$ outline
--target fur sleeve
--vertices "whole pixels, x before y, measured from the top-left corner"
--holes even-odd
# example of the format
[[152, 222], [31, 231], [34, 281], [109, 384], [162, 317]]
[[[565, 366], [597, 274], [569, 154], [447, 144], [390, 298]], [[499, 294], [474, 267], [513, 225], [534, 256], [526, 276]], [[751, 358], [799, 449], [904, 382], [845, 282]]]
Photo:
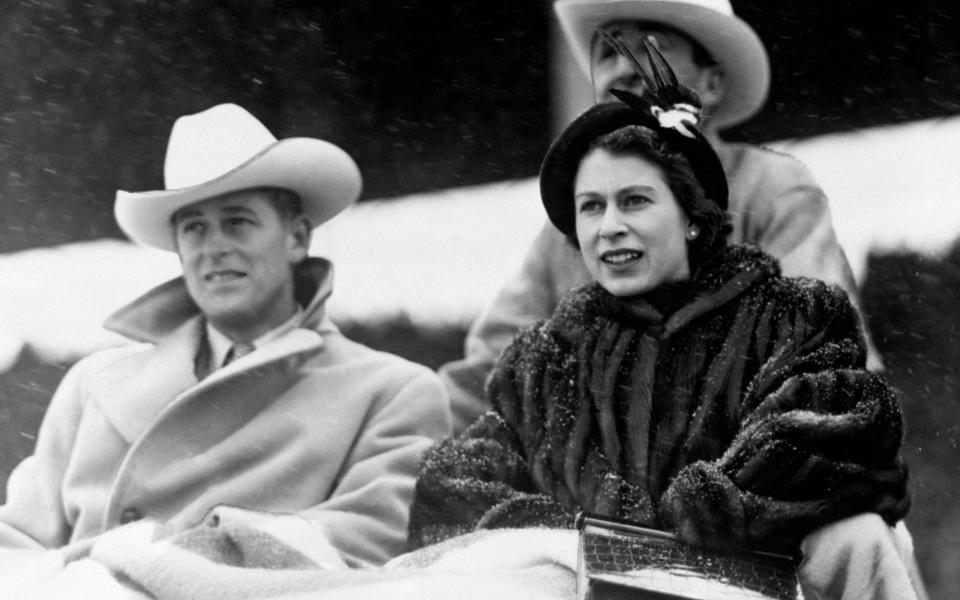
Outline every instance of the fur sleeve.
[[411, 509], [409, 540], [411, 550], [481, 528], [544, 526], [564, 526], [573, 520], [561, 506], [547, 496], [533, 491], [524, 461], [517, 450], [514, 437], [499, 414], [489, 411], [459, 437], [442, 442], [429, 451], [421, 468]]
[[488, 385], [488, 395], [495, 409], [482, 416], [459, 437], [447, 440], [434, 447], [425, 457], [416, 486], [409, 529], [409, 545], [413, 549], [481, 528], [548, 526], [570, 526], [574, 517], [549, 495], [537, 491], [531, 477], [523, 446], [515, 428], [530, 417], [530, 410], [523, 400], [531, 374], [521, 357], [525, 356], [523, 340], [539, 335], [530, 330], [514, 342], [501, 357]]
[[909, 506], [906, 467], [899, 455], [903, 432], [901, 412], [894, 392], [880, 376], [863, 369], [864, 348], [855, 313], [845, 297], [816, 283], [799, 282], [800, 293], [789, 296], [791, 310], [780, 311], [777, 322], [771, 326], [772, 349], [745, 393], [741, 408], [739, 432], [718, 461], [699, 461], [682, 469], [664, 494], [660, 506], [661, 518], [687, 541], [704, 546], [735, 545], [793, 550], [812, 528], [861, 512], [877, 512], [891, 523], [903, 517]]

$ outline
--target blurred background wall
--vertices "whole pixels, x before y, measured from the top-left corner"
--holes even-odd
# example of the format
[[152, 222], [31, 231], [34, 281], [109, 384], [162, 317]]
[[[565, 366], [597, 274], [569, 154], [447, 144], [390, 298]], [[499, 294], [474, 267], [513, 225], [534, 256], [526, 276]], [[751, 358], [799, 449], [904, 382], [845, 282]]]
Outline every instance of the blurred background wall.
[[[1, 252], [118, 234], [109, 213], [114, 190], [160, 188], [162, 159], [170, 126], [176, 117], [227, 100], [245, 105], [279, 135], [321, 136], [342, 146], [357, 159], [365, 174], [365, 198], [396, 196], [427, 190], [534, 175], [551, 134], [551, 17], [548, 0], [490, 0], [479, 4], [426, 0], [323, 2], [284, 0], [25, 0], [9, 1], [0, 12], [0, 216], [7, 225], [0, 243]], [[953, 0], [752, 0], [733, 2], [738, 12], [753, 24], [768, 46], [774, 70], [772, 93], [763, 113], [727, 137], [759, 142], [956, 114], [960, 108], [960, 26]]]
[[[160, 188], [166, 139], [174, 118], [227, 100], [245, 105], [279, 137], [302, 135], [329, 139], [355, 156], [364, 174], [366, 206], [432, 202], [452, 206], [460, 197], [445, 190], [487, 184], [500, 201], [509, 197], [496, 183], [533, 178], [552, 134], [584, 97], [556, 40], [549, 0], [491, 0], [481, 4], [426, 0], [323, 2], [282, 0], [10, 0], [0, 15], [0, 258], [34, 256], [25, 252], [120, 239], [111, 215], [114, 191]], [[960, 9], [953, 0], [733, 1], [734, 7], [765, 40], [773, 63], [773, 85], [766, 109], [726, 137], [762, 143], [836, 134], [860, 139], [862, 129], [939, 122], [960, 114]], [[903, 392], [908, 425], [906, 451], [912, 466], [915, 504], [909, 520], [933, 598], [960, 597], [960, 417], [957, 337], [960, 332], [960, 250], [883, 246], [869, 255], [862, 272], [866, 312], [894, 382]], [[0, 377], [0, 481], [30, 449], [39, 419], [70, 358], [53, 362], [27, 349]], [[435, 367], [459, 355], [465, 327], [462, 319], [430, 328], [415, 319], [343, 323], [348, 335]], [[911, 210], [910, 182], [929, 183], [930, 171], [913, 165], [910, 158], [929, 149], [922, 130], [875, 157], [878, 177], [901, 167], [903, 210]], [[58, 276], [51, 264], [70, 264], [65, 254], [46, 255], [28, 275], [0, 280], [0, 292]], [[922, 210], [933, 225], [960, 199], [960, 188], [943, 187], [943, 209], [924, 203]], [[490, 200], [498, 216], [540, 224], [537, 212]], [[828, 163], [816, 172], [841, 178], [848, 165]], [[73, 291], [52, 285], [63, 308]], [[848, 211], [845, 227], [870, 224]], [[424, 261], [435, 260], [445, 249], [422, 255]], [[357, 218], [349, 222], [360, 228], [371, 221]], [[504, 278], [516, 265], [502, 264]], [[482, 221], [463, 219], [466, 228]]]

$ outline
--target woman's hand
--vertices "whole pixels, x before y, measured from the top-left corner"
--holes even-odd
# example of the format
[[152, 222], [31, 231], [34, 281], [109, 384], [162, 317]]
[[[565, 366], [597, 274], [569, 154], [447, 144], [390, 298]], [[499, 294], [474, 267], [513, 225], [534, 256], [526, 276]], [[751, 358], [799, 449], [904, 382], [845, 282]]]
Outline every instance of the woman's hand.
[[681, 540], [695, 546], [719, 550], [729, 550], [743, 547], [747, 539], [746, 519], [741, 494], [730, 479], [713, 464], [701, 461], [692, 464], [680, 471], [662, 497], [659, 509], [662, 520], [673, 529]]

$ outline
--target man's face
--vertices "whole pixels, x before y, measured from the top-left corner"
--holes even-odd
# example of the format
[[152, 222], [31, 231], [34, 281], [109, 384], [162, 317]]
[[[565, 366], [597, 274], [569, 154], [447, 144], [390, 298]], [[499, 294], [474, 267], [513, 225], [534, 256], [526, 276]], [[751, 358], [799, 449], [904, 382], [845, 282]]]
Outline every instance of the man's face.
[[[713, 92], [719, 67], [699, 65], [695, 62], [693, 45], [683, 34], [657, 24], [632, 21], [607, 24], [603, 30], [623, 41], [641, 61], [647, 61], [642, 41], [649, 36], [674, 71], [679, 82], [697, 92], [707, 109], [714, 100]], [[623, 89], [642, 96], [644, 90], [642, 81], [636, 74], [630, 63], [597, 34], [592, 46], [591, 61], [594, 89], [598, 101], [612, 101], [617, 99], [610, 93], [610, 89]]]
[[213, 326], [237, 341], [250, 341], [288, 320], [295, 310], [292, 266], [306, 256], [309, 244], [309, 227], [303, 218], [285, 219], [279, 216], [266, 190], [246, 190], [211, 199], [183, 208], [174, 215], [173, 224], [176, 245], [188, 291]]

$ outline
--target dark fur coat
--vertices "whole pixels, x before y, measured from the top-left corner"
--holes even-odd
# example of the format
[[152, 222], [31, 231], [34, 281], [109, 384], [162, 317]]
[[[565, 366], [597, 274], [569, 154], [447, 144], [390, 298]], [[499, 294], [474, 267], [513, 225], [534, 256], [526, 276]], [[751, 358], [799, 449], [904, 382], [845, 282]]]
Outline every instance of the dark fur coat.
[[857, 316], [843, 292], [814, 280], [781, 278], [775, 259], [747, 246], [730, 246], [688, 282], [640, 299], [618, 300], [593, 283], [569, 292], [551, 318], [519, 335], [501, 357], [487, 384], [493, 408], [458, 438], [445, 440], [429, 452], [421, 469], [411, 513], [410, 544], [415, 548], [478, 528], [545, 526], [572, 526], [574, 513], [583, 510], [633, 519], [676, 532], [688, 542], [711, 547], [744, 547], [795, 550], [803, 536], [818, 526], [856, 513], [874, 511], [892, 523], [907, 513], [906, 468], [899, 456], [903, 420], [894, 393], [881, 377], [865, 370], [864, 344]]

